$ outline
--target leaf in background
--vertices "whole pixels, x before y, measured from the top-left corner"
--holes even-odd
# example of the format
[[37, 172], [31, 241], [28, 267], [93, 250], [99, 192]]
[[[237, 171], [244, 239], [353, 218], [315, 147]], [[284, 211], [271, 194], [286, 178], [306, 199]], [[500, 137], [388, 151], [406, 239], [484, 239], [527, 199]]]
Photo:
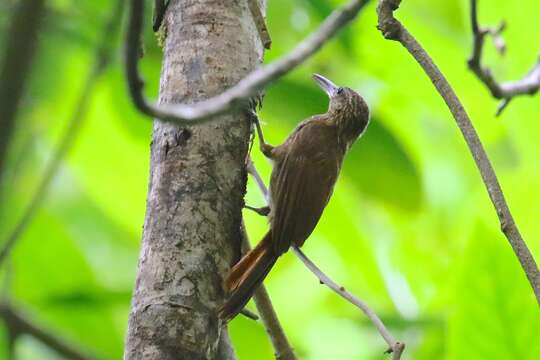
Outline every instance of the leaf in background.
[[38, 302], [43, 301], [53, 292], [63, 292], [92, 287], [95, 283], [91, 270], [83, 254], [66, 231], [62, 223], [42, 210], [34, 219], [15, 248], [12, 254], [14, 266], [14, 277], [15, 293], [19, 299], [30, 302]]
[[357, 322], [346, 318], [338, 318], [326, 316], [322, 317], [308, 319], [304, 325], [304, 348], [305, 354], [300, 354], [300, 358], [314, 360], [325, 360], [329, 359], [338, 360], [359, 359], [369, 357], [371, 349], [383, 344], [382, 339], [379, 343], [373, 342], [368, 346], [364, 346], [369, 343], [369, 336], [366, 331], [359, 326]]
[[[373, 198], [407, 210], [417, 210], [422, 202], [421, 178], [416, 167], [397, 138], [384, 126], [382, 121], [374, 116], [365, 134], [351, 149], [345, 160], [344, 169], [344, 174], [350, 178], [360, 191]], [[265, 97], [263, 111], [271, 112], [273, 118], [289, 123], [291, 129], [304, 119], [312, 115], [326, 112], [328, 101], [327, 96], [315, 86], [309, 86], [305, 83], [289, 80], [282, 80], [272, 85]], [[265, 117], [263, 112], [263, 122]]]
[[[145, 144], [149, 144], [151, 140], [152, 119], [145, 115], [138, 112], [130, 98], [128, 97], [124, 71], [120, 67], [116, 67], [110, 70], [107, 80], [109, 85], [103, 91], [107, 93], [108, 108], [112, 113], [108, 116], [112, 119], [118, 119], [117, 124], [122, 128], [122, 132], [131, 136], [134, 140]], [[154, 68], [159, 68], [159, 62], [153, 61]], [[145, 81], [150, 80], [150, 77], [145, 74]], [[145, 62], [147, 62], [148, 56], [145, 56]]]
[[68, 186], [75, 191], [70, 194], [52, 194], [54, 199], [49, 201], [49, 211], [60, 221], [65, 221], [65, 229], [74, 240], [90, 265], [102, 291], [108, 292], [127, 291], [133, 286], [135, 279], [136, 260], [138, 256], [138, 241], [140, 237], [139, 229], [135, 232], [131, 232], [115, 223], [90, 197], [86, 196], [76, 184], [72, 183]]
[[[74, 240], [58, 220], [50, 214], [41, 211], [27, 231], [13, 254], [13, 270], [14, 298], [30, 307], [39, 315], [38, 320], [48, 328], [55, 329], [55, 333], [61, 335], [67, 335], [99, 353], [121, 355], [124, 328], [125, 324], [120, 328], [114, 323], [113, 311], [110, 307], [92, 308], [84, 307], [80, 308], [51, 306], [51, 295], [57, 294], [100, 293], [102, 290], [98, 284], [84, 255]], [[123, 308], [127, 311], [127, 302]]]
[[262, 119], [264, 122], [265, 112], [270, 112], [275, 119], [279, 119], [279, 123], [284, 123], [293, 128], [304, 119], [315, 114], [323, 113], [327, 110], [328, 104], [328, 99], [325, 93], [317, 88], [315, 85], [309, 85], [305, 82], [296, 81], [286, 78], [270, 85], [266, 93], [263, 104], [263, 114]]
[[[63, 360], [63, 358], [59, 357], [58, 353], [48, 347], [38, 340], [30, 336], [23, 336], [16, 342], [16, 348], [15, 355], [17, 359], [28, 360], [32, 359], [47, 360]], [[8, 357], [4, 358], [8, 360]]]
[[[322, 21], [338, 7], [330, 1], [324, 0], [305, 0], [310, 6], [314, 10], [318, 17], [318, 22]], [[350, 26], [348, 26], [343, 29], [339, 33], [336, 38], [342, 46], [345, 51], [346, 51], [346, 55], [352, 55], [354, 51], [353, 43], [354, 43], [352, 30]]]
[[131, 118], [118, 117], [114, 110], [115, 104], [109, 96], [109, 83], [102, 83], [96, 87], [91, 108], [88, 115], [88, 120], [75, 149], [69, 160], [78, 180], [94, 203], [114, 222], [129, 232], [139, 234], [144, 219], [145, 203], [148, 177], [149, 147], [149, 139], [133, 136], [133, 132], [128, 131], [122, 123], [126, 121], [142, 121], [141, 117]]
[[398, 139], [385, 127], [379, 119], [373, 117], [365, 134], [354, 144], [346, 158], [344, 166], [344, 172], [362, 192], [368, 196], [406, 210], [418, 210], [422, 202], [422, 187], [420, 174]]
[[[255, 322], [242, 316], [237, 316], [229, 325], [231, 339], [232, 341], [239, 359], [248, 359], [252, 358], [263, 359], [273, 359], [273, 349], [265, 330], [265, 329], [260, 321]], [[255, 307], [251, 307], [252, 310]]]
[[454, 290], [453, 311], [449, 319], [448, 352], [448, 359], [537, 359], [540, 348], [540, 314], [532, 291], [521, 268], [510, 247], [502, 235], [489, 229], [481, 223], [475, 232], [465, 253]]

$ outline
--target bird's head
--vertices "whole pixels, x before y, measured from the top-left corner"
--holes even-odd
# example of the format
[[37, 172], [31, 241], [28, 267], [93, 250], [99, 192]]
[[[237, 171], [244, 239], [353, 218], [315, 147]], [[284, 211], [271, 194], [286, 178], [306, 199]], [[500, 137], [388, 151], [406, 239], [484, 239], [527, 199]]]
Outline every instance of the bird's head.
[[345, 138], [348, 146], [359, 136], [365, 131], [369, 121], [369, 109], [363, 98], [355, 91], [347, 87], [341, 87], [336, 85], [328, 79], [318, 74], [314, 74], [313, 78], [328, 96], [330, 100], [327, 115], [329, 121], [333, 122], [337, 125], [341, 135]]

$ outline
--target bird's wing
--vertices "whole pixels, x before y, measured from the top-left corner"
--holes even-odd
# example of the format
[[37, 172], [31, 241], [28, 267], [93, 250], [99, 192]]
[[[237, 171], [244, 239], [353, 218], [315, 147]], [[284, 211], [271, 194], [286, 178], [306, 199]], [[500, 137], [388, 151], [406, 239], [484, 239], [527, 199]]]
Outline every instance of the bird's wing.
[[286, 152], [274, 169], [271, 182], [272, 210], [273, 215], [271, 221], [272, 241], [278, 254], [285, 252], [292, 245], [301, 246], [314, 229], [330, 197], [339, 172], [342, 156], [336, 144], [335, 133], [329, 130], [326, 124], [319, 122], [304, 124], [285, 145]]

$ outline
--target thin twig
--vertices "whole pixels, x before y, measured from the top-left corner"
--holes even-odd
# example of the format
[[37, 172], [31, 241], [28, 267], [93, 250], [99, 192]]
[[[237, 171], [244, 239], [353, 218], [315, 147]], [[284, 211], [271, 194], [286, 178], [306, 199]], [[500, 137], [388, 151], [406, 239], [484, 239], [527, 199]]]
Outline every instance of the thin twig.
[[[264, 326], [268, 334], [274, 349], [276, 360], [295, 360], [297, 359], [277, 316], [268, 293], [264, 285], [262, 283], [254, 294], [253, 298]], [[243, 223], [242, 224], [241, 230], [242, 232], [242, 247], [243, 253], [247, 253], [251, 249], [250, 246], [248, 236]]]
[[[391, 352], [393, 355], [393, 359], [400, 359], [402, 353], [405, 347], [404, 343], [395, 340], [386, 328], [380, 319], [369, 307], [366, 303], [349, 293], [342, 287], [338, 285], [334, 282], [326, 275], [297, 247], [292, 247], [293, 251], [298, 258], [305, 264], [307, 268], [315, 274], [319, 280], [355, 306], [359, 307], [376, 327], [389, 346], [387, 352]], [[262, 194], [267, 198], [268, 196], [268, 190], [250, 157], [247, 162], [247, 170], [255, 179]]]
[[297, 247], [293, 245], [292, 249], [295, 254], [305, 265], [320, 281], [346, 300], [360, 309], [370, 320], [375, 326], [390, 348], [386, 351], [394, 354], [392, 358], [399, 359], [404, 349], [405, 345], [404, 343], [398, 341], [392, 336], [383, 323], [373, 310], [363, 301], [352, 294], [345, 290], [345, 288], [337, 284], [324, 273]]
[[471, 25], [473, 36], [473, 48], [471, 57], [468, 61], [468, 65], [470, 69], [485, 85], [489, 90], [494, 98], [502, 100], [496, 114], [500, 115], [513, 97], [524, 95], [533, 95], [537, 93], [540, 88], [540, 57], [528, 73], [521, 80], [500, 83], [495, 79], [490, 68], [482, 66], [482, 57], [485, 38], [489, 35], [493, 38], [495, 46], [500, 54], [504, 54], [506, 47], [501, 34], [505, 27], [504, 21], [496, 28], [480, 26], [478, 20], [477, 0], [470, 0]]
[[411, 54], [424, 70], [447, 105], [455, 119], [463, 135], [478, 168], [492, 203], [498, 215], [502, 231], [508, 240], [522, 267], [534, 291], [538, 303], [540, 304], [540, 271], [531, 253], [523, 239], [513, 219], [497, 177], [478, 135], [466, 111], [449, 83], [431, 58], [418, 42], [394, 16], [392, 12], [399, 7], [401, 0], [380, 0], [377, 9], [379, 23], [378, 27], [387, 39], [400, 42]]
[[238, 83], [221, 94], [193, 105], [181, 104], [156, 104], [147, 100], [143, 95], [144, 83], [138, 71], [139, 49], [140, 40], [143, 24], [144, 0], [131, 0], [127, 36], [125, 42], [125, 52], [126, 68], [129, 91], [135, 106], [142, 112], [154, 118], [182, 125], [200, 124], [210, 120], [214, 116], [244, 105], [265, 86], [283, 76], [305, 61], [318, 50], [342, 28], [355, 18], [359, 12], [369, 0], [353, 0], [335, 11], [325, 19], [318, 29], [286, 55], [274, 62], [258, 69], [249, 74]]
[[247, 318], [255, 321], [259, 320], [259, 316], [257, 314], [246, 308], [245, 308], [241, 310], [240, 313], [241, 314]]
[[5, 47], [2, 52], [3, 56], [0, 60], [0, 170], [0, 177], [3, 173], [9, 141], [14, 128], [16, 115], [24, 90], [38, 39], [39, 30], [45, 7], [45, 0], [26, 0], [18, 2], [6, 37]]
[[0, 303], [0, 316], [5, 322], [13, 341], [17, 339], [19, 335], [26, 334], [32, 336], [65, 358], [73, 360], [90, 360], [94, 358], [76, 349], [71, 345], [65, 342], [39, 326], [33, 323], [10, 305], [6, 303]]
[[49, 186], [65, 156], [72, 147], [77, 136], [81, 128], [91, 96], [95, 84], [110, 62], [113, 50], [112, 41], [112, 35], [117, 32], [121, 17], [124, 2], [121, 0], [117, 0], [110, 16], [105, 25], [101, 40], [96, 51], [95, 61], [86, 79], [82, 90], [74, 110], [64, 134], [57, 147], [50, 161], [47, 165], [43, 176], [28, 206], [10, 234], [7, 237], [5, 241], [1, 242], [2, 248], [0, 251], [0, 267], [11, 252], [11, 250], [31, 221], [46, 196]]

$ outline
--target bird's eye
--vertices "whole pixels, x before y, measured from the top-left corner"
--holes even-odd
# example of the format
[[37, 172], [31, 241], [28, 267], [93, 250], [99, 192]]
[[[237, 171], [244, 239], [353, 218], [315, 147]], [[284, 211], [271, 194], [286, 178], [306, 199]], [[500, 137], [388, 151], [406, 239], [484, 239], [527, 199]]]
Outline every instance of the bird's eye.
[[343, 89], [344, 90], [341, 86], [339, 89], [338, 87], [337, 94], [339, 94], [343, 93]]

